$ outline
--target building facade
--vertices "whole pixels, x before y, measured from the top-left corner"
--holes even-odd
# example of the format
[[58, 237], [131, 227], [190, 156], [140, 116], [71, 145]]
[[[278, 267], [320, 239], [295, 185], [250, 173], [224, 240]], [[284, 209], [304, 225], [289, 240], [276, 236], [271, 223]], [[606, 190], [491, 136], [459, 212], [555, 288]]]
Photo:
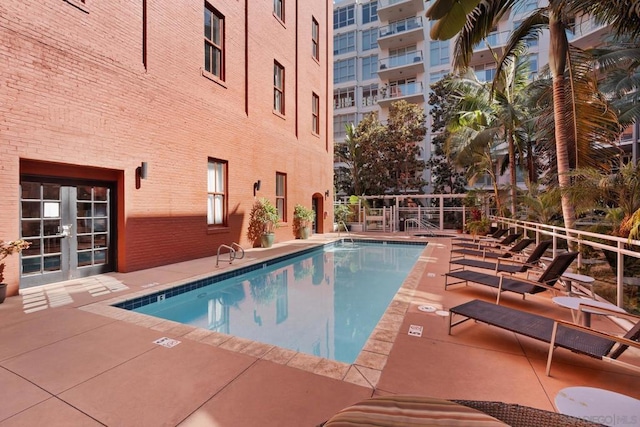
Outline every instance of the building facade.
[[252, 246], [247, 237], [249, 213], [256, 197], [267, 197], [278, 206], [283, 226], [277, 230], [276, 241], [293, 239], [292, 215], [296, 203], [316, 209], [315, 232], [331, 231], [333, 216], [331, 200], [333, 147], [330, 92], [332, 77], [330, 3], [318, 0], [255, 2], [248, 0], [101, 2], [93, 0], [6, 0], [0, 6], [0, 127], [0, 239], [7, 241], [24, 238], [32, 245], [19, 256], [9, 257], [5, 274], [11, 295], [27, 287], [110, 271], [132, 271], [216, 254], [219, 245], [235, 242], [245, 247]]
[[[336, 145], [345, 141], [345, 123], [357, 124], [370, 111], [377, 111], [382, 121], [388, 116], [388, 109], [393, 101], [400, 99], [420, 105], [428, 112], [429, 86], [451, 72], [455, 39], [443, 41], [431, 40], [429, 34], [432, 23], [424, 16], [433, 1], [407, 0], [335, 0], [333, 6], [334, 52], [333, 132]], [[471, 67], [480, 81], [492, 81], [497, 67], [490, 50], [499, 52], [506, 44], [512, 31], [535, 9], [547, 4], [546, 0], [524, 0], [502, 17], [495, 29], [475, 50], [470, 62]], [[574, 31], [569, 35], [571, 43], [583, 49], [602, 45], [608, 30], [586, 17], [576, 20]], [[547, 31], [542, 31], [541, 35], [528, 41], [528, 57], [532, 79], [548, 61], [549, 37]], [[619, 144], [628, 157], [637, 160], [638, 125], [625, 130]], [[427, 115], [427, 134], [421, 146], [422, 155], [425, 161], [431, 156], [431, 117]], [[488, 176], [475, 186], [493, 188]], [[499, 185], [507, 184], [510, 177], [498, 173]], [[524, 187], [525, 173], [518, 171], [518, 183]], [[428, 169], [424, 177], [428, 183], [430, 178]], [[425, 186], [424, 193], [430, 193], [430, 186]]]

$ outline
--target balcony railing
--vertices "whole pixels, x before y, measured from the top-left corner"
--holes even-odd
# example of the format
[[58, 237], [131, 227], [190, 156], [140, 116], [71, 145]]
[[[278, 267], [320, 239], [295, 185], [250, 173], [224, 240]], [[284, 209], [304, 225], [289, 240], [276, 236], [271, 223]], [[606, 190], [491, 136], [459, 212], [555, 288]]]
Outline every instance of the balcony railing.
[[381, 70], [415, 64], [423, 61], [422, 51], [416, 51], [412, 52], [408, 52], [404, 54], [400, 55], [393, 56], [385, 58], [379, 60], [379, 69]]
[[408, 83], [394, 85], [386, 87], [381, 90], [381, 99], [387, 100], [392, 99], [402, 98], [413, 95], [422, 94], [424, 93], [423, 85], [422, 82], [410, 82]]
[[379, 38], [387, 37], [398, 34], [417, 29], [423, 27], [422, 18], [420, 17], [411, 17], [406, 19], [394, 22], [388, 25], [379, 28]]
[[511, 31], [504, 31], [500, 32], [495, 32], [491, 33], [477, 45], [474, 47], [474, 51], [476, 52], [483, 49], [494, 48], [498, 46], [502, 46], [506, 44], [511, 34]]

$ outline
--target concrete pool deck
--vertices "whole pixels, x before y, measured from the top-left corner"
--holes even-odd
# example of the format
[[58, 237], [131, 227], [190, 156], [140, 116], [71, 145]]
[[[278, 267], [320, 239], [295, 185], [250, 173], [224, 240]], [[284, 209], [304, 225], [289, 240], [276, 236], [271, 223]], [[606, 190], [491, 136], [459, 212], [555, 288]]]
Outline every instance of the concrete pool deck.
[[[109, 307], [111, 303], [215, 272], [215, 256], [131, 273], [113, 273], [25, 291], [24, 295], [8, 298], [0, 307], [0, 388], [0, 427], [39, 425], [45, 420], [47, 425], [170, 426], [314, 426], [341, 409], [373, 395], [414, 394], [447, 399], [503, 401], [554, 411], [553, 399], [562, 388], [573, 386], [599, 387], [640, 399], [639, 373], [560, 349], [556, 352], [550, 378], [545, 375], [547, 345], [503, 330], [472, 322], [457, 327], [451, 336], [447, 334], [448, 318], [418, 310], [422, 304], [445, 309], [475, 298], [495, 302], [495, 292], [482, 286], [456, 286], [444, 291], [444, 274], [448, 269], [450, 238], [422, 238], [429, 244], [357, 360], [352, 366]], [[246, 259], [217, 269], [221, 272], [327, 241], [336, 235], [316, 235], [308, 241], [283, 242], [270, 249], [248, 249]], [[504, 295], [501, 304], [569, 320], [571, 311], [553, 305], [547, 292], [522, 299], [516, 295]], [[606, 317], [594, 315], [593, 326], [617, 333], [621, 330]], [[152, 343], [165, 336], [181, 342], [171, 349]], [[422, 337], [408, 336], [409, 325], [423, 326]], [[406, 235], [365, 234], [361, 237], [407, 239]], [[636, 352], [624, 356], [640, 360]]]

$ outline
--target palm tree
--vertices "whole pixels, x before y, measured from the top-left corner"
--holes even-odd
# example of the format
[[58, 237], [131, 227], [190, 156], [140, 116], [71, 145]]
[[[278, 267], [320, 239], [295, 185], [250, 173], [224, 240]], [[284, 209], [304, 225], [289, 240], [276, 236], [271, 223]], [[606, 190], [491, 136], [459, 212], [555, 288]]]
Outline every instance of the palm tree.
[[[592, 14], [606, 24], [610, 24], [617, 33], [632, 33], [635, 37], [640, 31], [640, 19], [638, 15], [638, 0], [619, 0], [600, 2], [589, 0], [550, 0], [547, 6], [533, 11], [513, 33], [500, 63], [510, 56], [510, 51], [516, 44], [518, 40], [529, 38], [544, 28], [548, 28], [550, 37], [548, 61], [552, 82], [555, 146], [559, 188], [564, 191], [570, 187], [571, 179], [568, 173], [571, 169], [570, 158], [570, 143], [577, 140], [577, 127], [571, 110], [567, 108], [566, 96], [570, 80], [566, 74], [569, 45], [566, 32], [569, 28], [571, 20], [577, 14]], [[491, 31], [505, 13], [523, 2], [519, 0], [458, 0], [454, 2], [447, 0], [436, 0], [427, 13], [430, 19], [438, 21], [431, 29], [431, 38], [438, 40], [448, 39], [459, 33], [455, 47], [455, 68], [465, 67], [469, 63], [473, 47], [483, 40]], [[568, 195], [563, 194], [561, 200], [565, 228], [574, 228], [575, 212]]]

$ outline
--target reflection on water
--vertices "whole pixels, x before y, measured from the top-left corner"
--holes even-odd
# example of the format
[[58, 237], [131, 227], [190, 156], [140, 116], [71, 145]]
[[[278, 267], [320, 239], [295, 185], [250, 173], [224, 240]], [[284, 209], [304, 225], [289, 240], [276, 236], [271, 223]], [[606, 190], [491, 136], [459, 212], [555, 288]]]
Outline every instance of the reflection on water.
[[357, 246], [332, 246], [279, 263], [153, 304], [142, 307], [136, 311], [305, 353], [349, 363], [354, 361], [368, 337], [424, 247], [412, 245], [357, 244]]

